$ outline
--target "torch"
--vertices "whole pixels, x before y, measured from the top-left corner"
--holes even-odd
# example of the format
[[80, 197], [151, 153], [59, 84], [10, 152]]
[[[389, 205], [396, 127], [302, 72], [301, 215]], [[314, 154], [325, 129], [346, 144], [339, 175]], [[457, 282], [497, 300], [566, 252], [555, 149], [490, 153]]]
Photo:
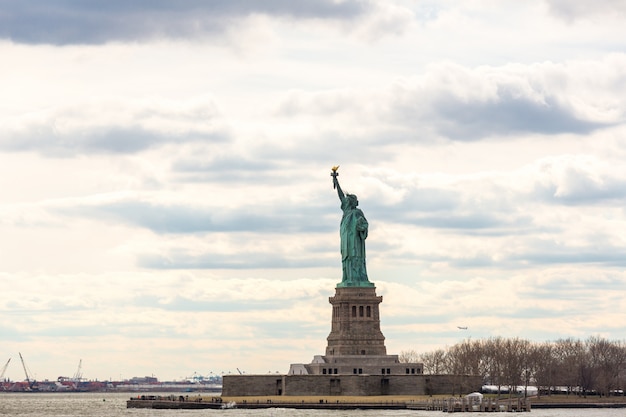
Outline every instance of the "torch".
[[337, 180], [337, 176], [339, 175], [337, 171], [339, 167], [339, 165], [331, 167], [331, 171], [332, 171], [330, 175], [333, 177], [333, 186], [334, 190], [336, 188]]

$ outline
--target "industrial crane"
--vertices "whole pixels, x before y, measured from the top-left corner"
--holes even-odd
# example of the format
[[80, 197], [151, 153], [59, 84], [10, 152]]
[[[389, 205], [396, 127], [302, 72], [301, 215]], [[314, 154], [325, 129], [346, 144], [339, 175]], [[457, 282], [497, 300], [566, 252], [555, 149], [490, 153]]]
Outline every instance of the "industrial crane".
[[82, 377], [82, 359], [80, 359], [79, 362], [78, 367], [72, 379], [73, 381], [77, 383], [81, 381]]
[[27, 384], [28, 382], [29, 389], [32, 389], [35, 382], [36, 381], [31, 381], [31, 379], [29, 376], [29, 374], [21, 353], [19, 353], [20, 359], [25, 373]]
[[2, 369], [0, 373], [0, 382], [3, 382], [4, 376], [8, 366], [11, 359], [10, 357]]

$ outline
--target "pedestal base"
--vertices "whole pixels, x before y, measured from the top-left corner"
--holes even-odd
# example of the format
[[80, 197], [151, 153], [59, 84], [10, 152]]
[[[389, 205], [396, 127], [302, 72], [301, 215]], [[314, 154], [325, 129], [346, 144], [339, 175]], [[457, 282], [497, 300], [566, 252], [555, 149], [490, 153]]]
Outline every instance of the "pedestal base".
[[331, 333], [327, 338], [328, 344], [326, 350], [326, 356], [372, 355], [377, 356], [386, 355], [385, 338], [380, 329], [379, 305], [382, 301], [382, 297], [376, 295], [375, 287], [337, 287], [335, 296], [328, 298], [333, 307]]

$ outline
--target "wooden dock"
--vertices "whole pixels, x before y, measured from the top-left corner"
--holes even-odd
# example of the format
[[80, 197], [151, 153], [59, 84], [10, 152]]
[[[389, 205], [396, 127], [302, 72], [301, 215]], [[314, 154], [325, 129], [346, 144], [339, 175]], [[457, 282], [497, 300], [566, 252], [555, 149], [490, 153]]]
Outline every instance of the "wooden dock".
[[[463, 397], [459, 398], [436, 399], [428, 401], [425, 408], [420, 409], [435, 411], [441, 411], [450, 413], [457, 412], [527, 412], [531, 411], [531, 404], [529, 399], [525, 398], [514, 398], [503, 400], [498, 400], [490, 398], [483, 398], [479, 400], [472, 398]], [[406, 408], [416, 408], [420, 405], [409, 406]]]

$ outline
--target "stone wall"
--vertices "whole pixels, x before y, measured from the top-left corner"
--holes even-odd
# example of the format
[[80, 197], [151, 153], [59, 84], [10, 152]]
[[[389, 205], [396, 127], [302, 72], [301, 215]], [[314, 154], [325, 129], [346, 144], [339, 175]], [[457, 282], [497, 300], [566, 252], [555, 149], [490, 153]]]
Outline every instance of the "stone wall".
[[283, 376], [278, 374], [274, 375], [223, 375], [223, 381], [222, 396], [265, 396], [284, 395], [283, 381]]
[[398, 355], [345, 355], [343, 356], [317, 356], [313, 362], [309, 364], [291, 364], [288, 375], [300, 375], [309, 374], [314, 375], [325, 374], [329, 374], [386, 375], [400, 375], [423, 374], [423, 363], [401, 363], [398, 358]]
[[272, 396], [276, 395], [295, 396], [332, 396], [336, 395], [353, 396], [405, 395], [465, 394], [480, 390], [482, 384], [481, 377], [475, 376], [436, 375], [228, 375], [223, 377], [223, 389], [222, 393], [223, 397], [242, 396]]

